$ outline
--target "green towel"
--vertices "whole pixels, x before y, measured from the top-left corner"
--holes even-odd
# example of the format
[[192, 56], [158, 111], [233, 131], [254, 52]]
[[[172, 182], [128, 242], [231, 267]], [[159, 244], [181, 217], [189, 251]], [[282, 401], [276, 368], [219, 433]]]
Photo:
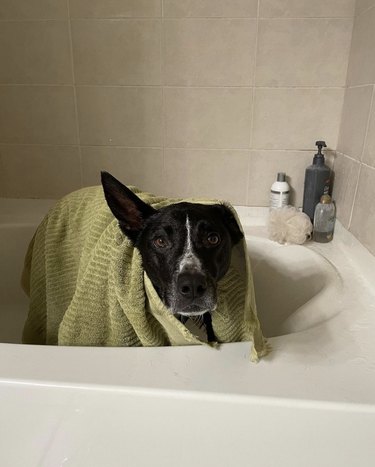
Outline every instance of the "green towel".
[[[120, 229], [104, 198], [102, 186], [83, 189], [70, 194], [59, 201], [51, 210], [37, 229], [27, 252], [22, 280], [24, 288], [31, 298], [29, 312], [23, 333], [23, 343], [34, 344], [92, 346], [154, 346], [206, 344], [204, 340], [195, 335], [170, 312], [160, 299], [143, 269], [140, 253]], [[253, 284], [245, 240], [233, 248], [231, 265], [227, 273], [218, 284], [218, 305], [212, 316], [213, 328], [219, 343], [243, 341], [253, 341], [251, 360], [256, 361], [269, 350], [262, 335], [256, 313]], [[178, 201], [154, 196], [131, 187], [132, 191], [144, 201], [157, 209]], [[212, 201], [198, 200], [203, 203], [212, 205]], [[230, 205], [226, 204], [232, 211], [238, 220], [236, 213]]]

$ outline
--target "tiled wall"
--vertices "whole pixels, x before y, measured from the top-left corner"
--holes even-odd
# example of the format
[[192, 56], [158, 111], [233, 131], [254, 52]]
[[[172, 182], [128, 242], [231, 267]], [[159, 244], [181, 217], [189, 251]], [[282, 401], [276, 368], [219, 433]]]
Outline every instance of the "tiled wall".
[[339, 139], [337, 156], [335, 162], [336, 179], [334, 193], [336, 199], [339, 218], [343, 223], [375, 255], [375, 97], [375, 0], [357, 0], [356, 7], [356, 12], [347, 78], [347, 86]]
[[100, 169], [109, 170], [124, 181], [161, 194], [174, 196], [203, 195], [227, 198], [236, 204], [267, 205], [270, 186], [278, 170], [286, 171], [294, 190], [293, 201], [301, 205], [305, 166], [311, 163], [315, 139], [325, 139], [331, 149], [336, 150], [343, 102], [354, 12], [354, 0], [78, 0], [0, 0], [0, 195], [18, 197], [57, 197], [81, 186], [98, 183]]

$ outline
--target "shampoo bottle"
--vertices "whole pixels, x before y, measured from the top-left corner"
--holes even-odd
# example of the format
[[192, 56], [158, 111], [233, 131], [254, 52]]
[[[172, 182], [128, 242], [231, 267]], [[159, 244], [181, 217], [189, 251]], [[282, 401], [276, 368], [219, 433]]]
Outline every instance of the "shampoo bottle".
[[318, 153], [314, 155], [313, 164], [308, 167], [305, 172], [304, 197], [303, 198], [303, 210], [310, 218], [313, 223], [315, 208], [323, 194], [330, 194], [331, 170], [325, 163], [325, 159], [321, 149], [327, 145], [324, 141], [317, 141], [316, 144], [318, 147]]
[[277, 174], [277, 181], [274, 182], [271, 187], [270, 200], [270, 209], [275, 209], [283, 207], [289, 205], [289, 197], [290, 189], [289, 185], [286, 181], [286, 174], [281, 172]]

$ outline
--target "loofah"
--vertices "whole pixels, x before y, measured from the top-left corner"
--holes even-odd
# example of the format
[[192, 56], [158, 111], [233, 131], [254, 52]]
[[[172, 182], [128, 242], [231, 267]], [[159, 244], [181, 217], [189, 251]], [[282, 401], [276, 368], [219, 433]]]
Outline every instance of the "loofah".
[[279, 209], [271, 210], [269, 216], [268, 228], [269, 238], [282, 244], [288, 243], [297, 244], [303, 244], [306, 240], [310, 238], [312, 231], [312, 224], [309, 217], [305, 214], [292, 206], [286, 206]]

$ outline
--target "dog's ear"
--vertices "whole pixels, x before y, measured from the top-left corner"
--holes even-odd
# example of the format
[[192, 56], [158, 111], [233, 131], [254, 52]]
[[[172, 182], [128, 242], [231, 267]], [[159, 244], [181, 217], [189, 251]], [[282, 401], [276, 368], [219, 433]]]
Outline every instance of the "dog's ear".
[[135, 242], [141, 230], [143, 229], [145, 220], [157, 211], [144, 202], [125, 186], [109, 173], [105, 172], [101, 172], [101, 179], [105, 197], [108, 205], [114, 216], [118, 219], [121, 230], [134, 242]]
[[234, 216], [231, 211], [228, 207], [224, 205], [220, 205], [221, 212], [223, 221], [227, 228], [230, 234], [233, 246], [234, 245], [236, 245], [243, 237], [244, 236], [240, 229], [238, 224]]

